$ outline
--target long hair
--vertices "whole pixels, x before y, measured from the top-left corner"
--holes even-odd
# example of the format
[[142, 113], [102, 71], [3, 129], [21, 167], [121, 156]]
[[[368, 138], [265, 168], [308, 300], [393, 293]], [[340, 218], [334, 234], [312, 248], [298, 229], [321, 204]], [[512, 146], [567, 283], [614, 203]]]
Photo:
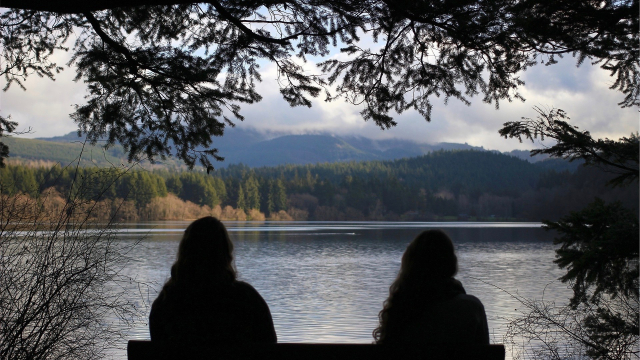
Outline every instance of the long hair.
[[389, 288], [389, 296], [379, 314], [379, 325], [373, 332], [373, 337], [377, 343], [385, 342], [389, 337], [389, 333], [395, 333], [397, 328], [407, 321], [412, 318], [416, 309], [447, 297], [445, 284], [449, 282], [457, 272], [457, 259], [451, 239], [442, 230], [429, 230], [421, 233], [410, 243], [403, 255], [400, 270], [396, 279]]
[[178, 248], [177, 259], [171, 268], [171, 277], [165, 284], [162, 291], [165, 296], [174, 289], [189, 290], [187, 291], [209, 290], [229, 285], [236, 280], [237, 274], [233, 264], [233, 245], [223, 224], [216, 218], [209, 216], [198, 219], [190, 224], [185, 231]]

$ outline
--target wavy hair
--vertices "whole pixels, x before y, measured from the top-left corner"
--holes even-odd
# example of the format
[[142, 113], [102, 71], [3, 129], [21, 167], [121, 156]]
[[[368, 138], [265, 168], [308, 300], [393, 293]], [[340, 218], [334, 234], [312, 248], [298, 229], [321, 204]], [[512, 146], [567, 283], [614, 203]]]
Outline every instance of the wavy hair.
[[191, 290], [208, 290], [229, 285], [237, 279], [237, 273], [233, 264], [233, 245], [225, 227], [218, 219], [208, 216], [199, 219], [190, 224], [185, 231], [178, 248], [177, 259], [171, 268], [171, 277], [165, 284], [162, 291], [165, 296], [175, 288]]
[[445, 284], [450, 281], [457, 272], [457, 259], [452, 241], [443, 230], [429, 230], [421, 233], [410, 243], [403, 255], [400, 270], [396, 279], [389, 288], [389, 296], [379, 314], [379, 326], [372, 332], [376, 343], [388, 342], [391, 334], [397, 333], [396, 329], [414, 316], [414, 310], [439, 300], [444, 296]]

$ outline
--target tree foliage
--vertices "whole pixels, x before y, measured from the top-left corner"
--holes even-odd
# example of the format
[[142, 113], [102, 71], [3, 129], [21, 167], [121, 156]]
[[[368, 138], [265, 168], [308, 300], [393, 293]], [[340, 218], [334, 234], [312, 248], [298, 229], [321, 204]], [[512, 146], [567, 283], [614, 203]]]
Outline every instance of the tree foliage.
[[[639, 322], [640, 317], [639, 286], [639, 259], [640, 247], [638, 210], [626, 209], [620, 202], [606, 203], [599, 198], [581, 210], [573, 212], [556, 222], [544, 221], [545, 228], [556, 231], [558, 236], [554, 242], [561, 246], [556, 251], [556, 264], [567, 271], [560, 279], [571, 284], [573, 293], [568, 309], [562, 309], [558, 312], [550, 311], [546, 305], [529, 302], [522, 302], [532, 313], [512, 322], [516, 330], [530, 337], [540, 338], [552, 329], [557, 329], [585, 345], [585, 354], [595, 359], [617, 359], [638, 358]], [[585, 161], [585, 166], [595, 166], [606, 172], [615, 174], [608, 184], [614, 186], [638, 186], [638, 170], [640, 145], [638, 133], [614, 141], [607, 139], [593, 139], [588, 131], [581, 131], [567, 122], [568, 116], [561, 109], [552, 109], [546, 112], [536, 107], [539, 116], [534, 120], [525, 118], [521, 121], [505, 123], [500, 132], [501, 136], [521, 139], [551, 138], [557, 141], [552, 147], [530, 151], [532, 155], [543, 153], [572, 160], [581, 159]], [[555, 318], [567, 319], [566, 313], [570, 315], [570, 325], [566, 326]], [[542, 329], [530, 326], [543, 323]]]
[[[0, 138], [6, 134], [11, 134], [14, 130], [18, 123], [11, 121], [7, 118], [0, 116]], [[0, 141], [0, 167], [4, 167], [5, 165], [4, 159], [9, 156], [9, 148], [7, 145]]]
[[[346, 214], [349, 207], [350, 214], [372, 220], [432, 220], [441, 216], [457, 217], [460, 213], [483, 218], [515, 218], [539, 221], [543, 219], [556, 220], [589, 204], [597, 196], [608, 202], [621, 201], [623, 205], [637, 211], [638, 188], [629, 187], [610, 188], [605, 185], [613, 176], [593, 168], [580, 167], [575, 172], [547, 170], [543, 162], [533, 164], [518, 158], [486, 151], [437, 151], [421, 157], [389, 161], [331, 163], [254, 168], [236, 165], [207, 174], [199, 171], [179, 172], [164, 170], [136, 170], [120, 173], [114, 169], [96, 172], [94, 167], [32, 167], [10, 164], [0, 170], [0, 190], [7, 195], [28, 194], [34, 196], [51, 187], [62, 193], [67, 193], [73, 187], [74, 179], [81, 179], [87, 186], [80, 195], [86, 200], [104, 199], [114, 203], [127, 198], [131, 211], [121, 213], [120, 219], [136, 220], [135, 213], [140, 219], [159, 220], [150, 216], [170, 216], [156, 208], [153, 212], [148, 208], [158, 201], [172, 207], [173, 202], [165, 198], [169, 192], [182, 201], [189, 201], [194, 206], [214, 208], [218, 205], [247, 211], [258, 210], [268, 216], [293, 209], [307, 211], [306, 219], [355, 220]], [[106, 188], [104, 181], [121, 174]]]
[[557, 141], [553, 146], [532, 150], [530, 155], [546, 154], [559, 158], [563, 158], [571, 160], [582, 159], [589, 165], [599, 166], [604, 170], [618, 175], [611, 180], [611, 184], [616, 185], [630, 184], [638, 180], [639, 172], [639, 138], [638, 133], [621, 138], [617, 141], [608, 139], [593, 139], [588, 131], [580, 131], [579, 128], [568, 123], [569, 118], [563, 110], [553, 108], [548, 111], [535, 107], [538, 116], [536, 119], [524, 118], [520, 121], [506, 122], [499, 133], [506, 138], [517, 138], [522, 142], [523, 138], [533, 141], [539, 137], [541, 141], [548, 137]]
[[[574, 293], [568, 306], [558, 306], [545, 300], [532, 300], [516, 295], [511, 295], [523, 305], [522, 316], [513, 320], [509, 323], [505, 342], [520, 346], [518, 338], [525, 338], [531, 345], [532, 358], [548, 359], [580, 358], [584, 354], [593, 359], [637, 359], [640, 355], [638, 348], [640, 328], [639, 276], [638, 269], [639, 242], [638, 213], [622, 207], [620, 203], [607, 203], [598, 199], [584, 209], [574, 212], [557, 222], [544, 221], [545, 227], [556, 231], [560, 235], [554, 241], [561, 246], [556, 251], [556, 265], [568, 271], [560, 279], [571, 285]], [[521, 357], [517, 349], [514, 354], [514, 360]]]
[[[467, 1], [300, 0], [290, 1], [231, 0], [196, 3], [161, 0], [122, 2], [48, 2], [40, 0], [7, 0], [1, 5], [10, 9], [0, 14], [0, 36], [2, 40], [4, 64], [0, 71], [9, 85], [20, 85], [31, 74], [52, 78], [62, 68], [52, 60], [52, 54], [63, 49], [71, 33], [79, 34], [72, 46], [72, 63], [76, 68], [76, 79], [87, 82], [89, 93], [86, 103], [78, 105], [72, 116], [93, 143], [106, 137], [108, 146], [121, 142], [132, 160], [144, 154], [151, 159], [176, 154], [190, 166], [198, 162], [210, 169], [212, 165], [209, 157], [220, 158], [212, 144], [212, 136], [222, 136], [225, 128], [242, 119], [240, 105], [260, 101], [255, 85], [260, 80], [259, 65], [264, 60], [276, 65], [281, 95], [292, 106], [311, 106], [311, 99], [323, 93], [327, 101], [341, 99], [363, 105], [362, 116], [384, 129], [396, 124], [390, 113], [414, 109], [430, 121], [433, 97], [454, 98], [468, 104], [472, 96], [481, 95], [484, 102], [496, 104], [521, 98], [519, 72], [538, 62], [553, 64], [563, 54], [576, 55], [579, 63], [590, 58], [616, 78], [612, 87], [626, 94], [622, 106], [638, 105], [638, 0], [606, 1], [471, 0]], [[301, 63], [312, 57], [325, 57], [338, 48], [347, 56], [319, 62], [320, 74], [308, 73]], [[361, 36], [370, 36], [379, 44], [372, 48], [362, 45]]]
[[545, 227], [557, 231], [561, 236], [554, 241], [562, 246], [556, 251], [557, 257], [555, 262], [561, 268], [567, 269], [567, 273], [561, 278], [562, 281], [571, 283], [574, 293], [571, 303], [575, 305], [587, 301], [594, 301], [601, 296], [624, 297], [637, 296], [639, 291], [638, 282], [639, 231], [637, 214], [623, 207], [618, 203], [606, 204], [603, 200], [598, 199], [581, 211], [574, 212], [557, 222], [545, 222]]

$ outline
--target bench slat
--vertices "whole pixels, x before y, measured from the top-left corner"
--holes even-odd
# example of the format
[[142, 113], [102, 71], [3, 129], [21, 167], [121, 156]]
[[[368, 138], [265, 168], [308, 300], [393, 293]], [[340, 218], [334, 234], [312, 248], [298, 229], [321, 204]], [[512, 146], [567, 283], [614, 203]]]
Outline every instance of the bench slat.
[[269, 360], [358, 360], [393, 360], [397, 359], [408, 360], [467, 360], [471, 359], [486, 360], [505, 360], [505, 349], [503, 345], [455, 345], [439, 347], [418, 348], [410, 347], [399, 347], [369, 344], [325, 344], [303, 343], [255, 344], [248, 346], [231, 348], [227, 347], [206, 347], [194, 349], [190, 349], [176, 353], [169, 350], [160, 348], [148, 340], [129, 340], [127, 351], [129, 360], [188, 359]]

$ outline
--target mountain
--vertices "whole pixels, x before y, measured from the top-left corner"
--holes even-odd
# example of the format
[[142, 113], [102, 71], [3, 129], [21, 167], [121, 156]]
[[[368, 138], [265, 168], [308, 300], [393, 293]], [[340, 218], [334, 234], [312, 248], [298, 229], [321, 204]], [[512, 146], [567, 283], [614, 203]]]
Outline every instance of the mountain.
[[534, 163], [541, 161], [543, 161], [549, 158], [549, 156], [545, 154], [539, 154], [533, 157], [530, 155], [530, 151], [526, 150], [513, 150], [509, 152], [505, 152], [505, 154], [525, 160]]
[[584, 164], [584, 160], [578, 159], [580, 160], [570, 161], [559, 158], [552, 158], [545, 154], [538, 154], [532, 157], [529, 150], [512, 150], [503, 154], [519, 158], [535, 164], [537, 166], [544, 170], [552, 170], [559, 172], [567, 171], [572, 173], [576, 171], [580, 166]]
[[225, 131], [224, 137], [214, 139], [214, 146], [219, 149], [219, 154], [226, 158], [220, 167], [241, 163], [250, 167], [273, 166], [285, 164], [305, 164], [376, 160], [390, 160], [423, 155], [440, 149], [447, 150], [483, 150], [466, 144], [442, 143], [433, 145], [419, 143], [408, 140], [398, 139], [376, 140], [363, 137], [351, 136], [338, 136], [326, 134], [308, 134], [302, 135], [280, 134], [263, 134], [251, 129], [232, 128]]
[[97, 146], [84, 145], [78, 139], [77, 135], [71, 133], [75, 136], [75, 140], [68, 135], [60, 137], [60, 141], [47, 141], [40, 139], [28, 139], [12, 137], [3, 137], [2, 140], [9, 148], [10, 152], [8, 160], [31, 161], [48, 161], [57, 162], [66, 165], [77, 162], [81, 153], [80, 163], [82, 166], [93, 165], [102, 166], [119, 165], [125, 157], [124, 151], [121, 146], [115, 146], [107, 150]]
[[[391, 139], [377, 140], [356, 136], [339, 136], [327, 134], [316, 134], [296, 135], [277, 133], [263, 133], [253, 129], [236, 128], [226, 128], [223, 136], [214, 138], [211, 145], [219, 149], [219, 155], [225, 158], [224, 162], [214, 164], [220, 169], [232, 164], [243, 164], [251, 167], [274, 166], [286, 164], [302, 165], [307, 164], [378, 160], [392, 160], [419, 156], [440, 150], [468, 150], [487, 151], [483, 148], [466, 144], [452, 143], [425, 144], [403, 139]], [[51, 160], [62, 162], [71, 162], [78, 154], [81, 140], [75, 131], [66, 135], [32, 140], [20, 139], [13, 140], [58, 144], [58, 148], [34, 153], [25, 152], [24, 146], [15, 148], [10, 146], [12, 156], [23, 158]], [[505, 154], [523, 159], [533, 163], [543, 160], [543, 156], [530, 157], [528, 151], [515, 150]], [[120, 161], [126, 157], [120, 146], [115, 146], [106, 152]], [[175, 160], [163, 163], [176, 166]], [[562, 164], [553, 164], [552, 168], [561, 168]], [[48, 158], [52, 154], [59, 154], [52, 158]]]
[[47, 141], [51, 142], [64, 143], [80, 143], [84, 141], [84, 137], [82, 137], [78, 136], [78, 133], [74, 131], [64, 135], [51, 137], [47, 138], [46, 137], [38, 138], [34, 139], [36, 140]]

